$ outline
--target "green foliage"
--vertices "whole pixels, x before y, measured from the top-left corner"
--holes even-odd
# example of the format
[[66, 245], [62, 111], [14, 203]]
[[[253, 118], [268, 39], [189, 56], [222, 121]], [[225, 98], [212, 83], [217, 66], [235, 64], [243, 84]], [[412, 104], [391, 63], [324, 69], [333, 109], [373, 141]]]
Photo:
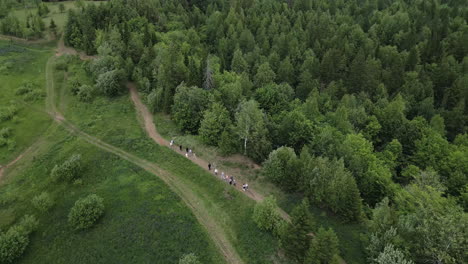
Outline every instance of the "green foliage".
[[293, 190], [297, 188], [299, 176], [299, 164], [295, 153], [293, 149], [288, 147], [282, 147], [275, 150], [270, 153], [268, 159], [263, 163], [262, 174], [265, 178], [269, 180], [287, 190]]
[[32, 203], [34, 207], [38, 210], [42, 212], [46, 212], [47, 211], [52, 207], [54, 203], [51, 196], [46, 192], [42, 192], [41, 194], [36, 196], [32, 199]]
[[172, 107], [172, 112], [174, 121], [176, 122], [181, 130], [192, 133], [196, 133], [198, 131], [201, 122], [203, 118], [204, 112], [209, 106], [211, 99], [207, 91], [197, 87], [188, 87], [184, 85], [179, 85], [177, 89], [176, 93], [174, 97], [174, 103]]
[[73, 228], [77, 230], [82, 229], [86, 229], [90, 227], [103, 215], [104, 211], [104, 206], [103, 199], [95, 194], [91, 194], [83, 198], [77, 200], [71, 210], [68, 216], [68, 221]]
[[388, 244], [375, 260], [374, 263], [379, 264], [413, 264], [414, 262], [406, 259], [405, 255], [391, 244]]
[[201, 264], [201, 263], [198, 259], [198, 258], [194, 253], [190, 253], [185, 255], [180, 258], [178, 263], [181, 264]]
[[0, 107], [0, 122], [4, 121], [11, 120], [19, 110], [16, 106], [17, 105], [9, 105], [11, 106], [4, 107]]
[[21, 256], [24, 252], [29, 243], [29, 234], [33, 232], [38, 226], [38, 222], [34, 216], [29, 215], [25, 215], [20, 222], [16, 225], [9, 228], [7, 232], [4, 233], [0, 232], [0, 263], [12, 263], [16, 259]]
[[311, 215], [309, 211], [309, 204], [307, 199], [305, 199], [296, 207], [295, 207], [291, 214], [291, 221], [286, 228], [282, 237], [281, 238], [281, 244], [285, 252], [286, 256], [300, 263], [302, 263], [306, 257], [306, 253], [310, 246], [310, 236], [314, 226], [313, 220]]
[[253, 218], [254, 221], [260, 229], [270, 231], [276, 231], [278, 223], [281, 219], [278, 211], [278, 207], [276, 203], [276, 199], [272, 196], [268, 196], [262, 201], [256, 204], [254, 209]]
[[125, 73], [121, 70], [112, 70], [107, 72], [106, 72], [99, 75], [97, 79], [96, 84], [95, 86], [97, 91], [102, 94], [108, 96], [115, 96], [119, 94], [123, 91], [124, 86], [123, 84], [125, 77]]
[[223, 132], [230, 128], [232, 122], [230, 120], [228, 111], [221, 105], [217, 103], [213, 103], [209, 109], [205, 111], [204, 116], [199, 129], [199, 134], [203, 142], [209, 145], [218, 145]]
[[338, 245], [339, 247], [339, 241], [334, 231], [330, 227], [327, 231], [325, 228], [321, 227], [318, 231], [313, 238], [311, 242], [310, 247], [307, 253], [306, 262], [304, 263], [317, 264], [324, 264], [333, 263], [333, 260], [338, 256], [339, 250]]
[[79, 100], [83, 102], [89, 102], [93, 99], [95, 92], [95, 90], [93, 86], [87, 85], [83, 85], [79, 87], [77, 94]]
[[81, 155], [79, 154], [74, 154], [68, 159], [63, 163], [60, 165], [55, 165], [51, 172], [51, 175], [52, 179], [56, 180], [71, 181], [79, 177], [82, 169], [81, 160]]
[[235, 115], [236, 123], [236, 131], [237, 133], [243, 141], [244, 154], [245, 154], [257, 161], [261, 161], [265, 159], [266, 155], [269, 153], [271, 144], [266, 137], [267, 133], [266, 127], [264, 119], [264, 115], [261, 109], [260, 110], [258, 104], [254, 99], [249, 101], [244, 101], [239, 105], [239, 109]]

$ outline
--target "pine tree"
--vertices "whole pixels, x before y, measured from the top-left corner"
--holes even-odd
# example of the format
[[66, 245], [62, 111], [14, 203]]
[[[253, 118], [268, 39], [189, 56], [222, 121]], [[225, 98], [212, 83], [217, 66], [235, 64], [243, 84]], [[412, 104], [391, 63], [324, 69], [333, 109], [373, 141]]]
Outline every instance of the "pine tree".
[[291, 223], [288, 224], [281, 240], [281, 244], [284, 250], [286, 255], [290, 258], [300, 263], [304, 261], [306, 254], [308, 248], [309, 250], [311, 233], [314, 225], [312, 217], [309, 211], [309, 203], [307, 199], [304, 199], [293, 211], [291, 215]]
[[328, 264], [332, 262], [334, 258], [338, 255], [339, 251], [338, 252], [339, 241], [334, 231], [330, 228], [327, 230], [321, 227], [315, 236], [312, 241], [309, 249], [307, 253], [306, 262], [304, 263], [311, 264]]

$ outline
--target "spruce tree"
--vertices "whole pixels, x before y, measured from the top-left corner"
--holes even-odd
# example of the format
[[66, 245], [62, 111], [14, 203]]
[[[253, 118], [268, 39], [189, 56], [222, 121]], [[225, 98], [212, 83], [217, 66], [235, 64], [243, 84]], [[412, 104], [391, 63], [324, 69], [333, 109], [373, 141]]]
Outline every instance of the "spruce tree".
[[309, 203], [307, 199], [304, 199], [293, 211], [291, 215], [291, 221], [286, 228], [281, 241], [282, 246], [285, 252], [286, 256], [300, 263], [304, 261], [306, 253], [309, 248], [310, 244], [311, 233], [314, 225], [312, 217], [309, 211]]

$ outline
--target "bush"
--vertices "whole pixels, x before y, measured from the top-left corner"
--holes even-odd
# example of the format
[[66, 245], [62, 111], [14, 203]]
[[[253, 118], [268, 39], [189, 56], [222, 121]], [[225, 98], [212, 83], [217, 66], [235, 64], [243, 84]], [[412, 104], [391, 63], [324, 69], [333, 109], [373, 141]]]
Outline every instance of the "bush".
[[14, 259], [15, 259], [22, 255], [24, 251], [29, 243], [28, 237], [22, 229], [22, 228], [18, 226], [14, 226], [9, 229], [5, 234], [0, 234], [0, 263], [12, 263]]
[[69, 181], [73, 180], [74, 179], [78, 176], [81, 171], [81, 155], [79, 154], [75, 154], [72, 156], [61, 165], [55, 165], [51, 172], [51, 175], [54, 180], [58, 180], [63, 179]]
[[42, 192], [40, 195], [36, 196], [32, 199], [32, 203], [35, 208], [42, 212], [45, 212], [52, 207], [53, 203], [53, 201], [49, 194], [46, 192]]
[[104, 212], [104, 208], [103, 199], [95, 194], [92, 194], [84, 198], [77, 200], [75, 204], [71, 210], [68, 216], [68, 221], [76, 230], [89, 228], [101, 217]]
[[12, 135], [12, 129], [8, 127], [5, 127], [1, 129], [0, 132], [0, 137], [3, 138], [7, 138]]
[[5, 233], [0, 233], [0, 263], [12, 263], [14, 259], [15, 259], [22, 255], [24, 251], [29, 243], [28, 235], [36, 229], [38, 225], [38, 222], [35, 217], [30, 215], [25, 215], [19, 224], [9, 228], [9, 230]]
[[79, 91], [79, 89], [81, 86], [82, 85], [79, 80], [75, 79], [70, 79], [69, 83], [68, 81], [68, 86], [70, 90], [73, 95], [77, 95]]
[[201, 264], [201, 263], [198, 259], [198, 257], [193, 253], [189, 253], [191, 254], [186, 254], [180, 258], [179, 263], [180, 264]]
[[93, 99], [94, 93], [95, 90], [93, 86], [87, 85], [83, 85], [79, 87], [77, 94], [79, 100], [83, 102], [89, 102]]
[[268, 196], [263, 201], [256, 204], [254, 209], [253, 218], [254, 221], [260, 229], [265, 230], [273, 231], [276, 229], [277, 225], [280, 220], [280, 216], [277, 210], [276, 199], [272, 196]]
[[123, 89], [123, 84], [125, 77], [125, 72], [122, 70], [113, 70], [101, 74], [98, 76], [96, 84], [96, 89], [101, 93], [104, 95], [109, 96], [115, 96], [119, 94]]
[[18, 112], [18, 109], [15, 105], [11, 105], [11, 106], [0, 108], [0, 122], [5, 121], [12, 119], [17, 112]]

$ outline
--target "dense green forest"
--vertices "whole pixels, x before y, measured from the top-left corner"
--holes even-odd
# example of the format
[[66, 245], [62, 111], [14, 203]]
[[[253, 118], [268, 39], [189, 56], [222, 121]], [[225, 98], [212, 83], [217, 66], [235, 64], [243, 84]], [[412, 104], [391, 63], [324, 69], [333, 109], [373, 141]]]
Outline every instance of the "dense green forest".
[[[65, 44], [98, 57], [83, 64], [95, 85], [84, 85], [77, 79], [71, 81], [71, 90], [82, 102], [90, 102], [97, 95], [114, 97], [126, 92], [125, 81], [135, 82], [152, 111], [169, 113], [182, 132], [198, 135], [205, 144], [217, 147], [225, 154], [241, 153], [262, 164], [261, 175], [285, 191], [306, 198], [292, 213], [292, 224], [282, 227], [257, 220], [259, 226], [278, 234], [285, 255], [297, 263], [336, 263], [337, 241], [332, 230], [319, 229], [313, 242], [309, 241], [308, 203], [323, 208], [343, 221], [364, 224], [368, 231], [364, 238], [368, 263], [468, 263], [468, 6], [465, 0], [214, 0], [113, 0], [100, 5], [82, 3], [68, 10], [68, 20], [63, 30]], [[40, 36], [45, 28], [39, 10], [23, 25], [7, 12], [14, 7], [14, 1], [0, 0], [0, 29], [2, 33], [21, 37]], [[274, 200], [267, 200], [257, 212], [273, 219], [268, 208], [274, 208]], [[317, 256], [318, 252], [335, 252], [329, 256]]]
[[262, 174], [287, 192], [300, 192], [314, 204], [328, 209], [346, 221], [365, 221], [369, 227], [368, 248], [369, 263], [462, 263], [467, 261], [468, 192], [468, 7], [465, 1], [421, 1], [389, 0], [317, 1], [301, 0], [279, 1], [267, 0], [245, 1], [188, 1], [113, 1], [101, 6], [88, 5], [78, 12], [70, 11], [68, 22], [64, 31], [66, 44], [100, 56], [86, 67], [97, 83], [91, 90], [87, 85], [81, 94], [97, 93], [114, 96], [124, 91], [123, 79], [136, 82], [141, 92], [147, 93], [147, 102], [152, 110], [170, 113], [182, 131], [199, 135], [206, 144], [217, 146], [225, 153], [243, 153], [264, 165]]

